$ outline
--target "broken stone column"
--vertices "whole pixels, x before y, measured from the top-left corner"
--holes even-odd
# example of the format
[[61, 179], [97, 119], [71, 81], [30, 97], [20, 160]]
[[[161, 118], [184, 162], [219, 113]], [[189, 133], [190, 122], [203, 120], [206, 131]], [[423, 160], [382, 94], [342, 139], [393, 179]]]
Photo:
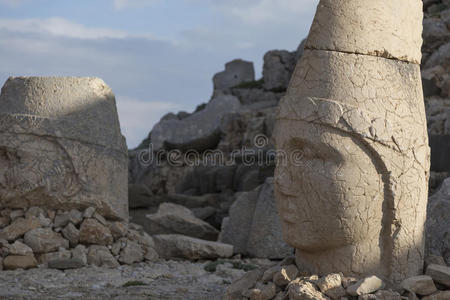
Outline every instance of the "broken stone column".
[[111, 89], [99, 78], [50, 77], [10, 77], [2, 89], [0, 97], [0, 206], [4, 208], [27, 208], [34, 206], [63, 210], [77, 209], [82, 210], [89, 207], [95, 207], [98, 213], [110, 219], [128, 220], [127, 177], [127, 149], [124, 137], [121, 134], [114, 96]]
[[369, 0], [321, 0], [301, 59], [297, 66], [285, 97], [280, 104], [275, 138], [278, 149], [287, 152], [288, 161], [278, 161], [275, 177], [275, 192], [285, 240], [296, 249], [296, 262], [301, 270], [305, 269], [323, 275], [342, 271], [345, 275], [361, 277], [374, 274], [392, 283], [421, 273], [424, 254], [424, 225], [426, 214], [429, 168], [429, 150], [419, 62], [421, 62], [422, 0], [381, 1]]

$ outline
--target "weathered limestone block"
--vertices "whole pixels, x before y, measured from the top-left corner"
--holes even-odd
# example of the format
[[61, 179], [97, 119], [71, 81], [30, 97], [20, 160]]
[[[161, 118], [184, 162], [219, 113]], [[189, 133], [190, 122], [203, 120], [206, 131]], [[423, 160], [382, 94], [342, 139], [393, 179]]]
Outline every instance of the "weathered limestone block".
[[230, 62], [225, 65], [225, 70], [214, 75], [213, 80], [214, 86], [214, 90], [226, 89], [231, 88], [241, 83], [254, 81], [255, 77], [254, 66], [252, 62], [246, 61], [239, 59], [237, 59]]
[[2, 207], [20, 208], [32, 206], [42, 206], [51, 209], [69, 210], [73, 208], [84, 209], [93, 206], [105, 217], [128, 220], [127, 187], [127, 150], [124, 137], [121, 135], [114, 97], [111, 89], [99, 78], [49, 77], [15, 77], [7, 79], [0, 96], [0, 203]]
[[408, 277], [419, 275], [423, 266], [424, 248], [424, 224], [426, 215], [429, 169], [429, 151], [420, 70], [420, 45], [421, 1], [361, 1], [353, 0], [339, 1], [321, 0], [303, 55], [294, 72], [287, 94], [280, 103], [275, 135], [278, 150], [282, 150], [288, 155], [278, 162], [275, 174], [275, 192], [285, 240], [296, 249], [296, 262], [300, 270], [307, 269], [316, 274], [342, 272], [347, 276], [363, 277], [374, 274], [389, 283], [397, 283]]

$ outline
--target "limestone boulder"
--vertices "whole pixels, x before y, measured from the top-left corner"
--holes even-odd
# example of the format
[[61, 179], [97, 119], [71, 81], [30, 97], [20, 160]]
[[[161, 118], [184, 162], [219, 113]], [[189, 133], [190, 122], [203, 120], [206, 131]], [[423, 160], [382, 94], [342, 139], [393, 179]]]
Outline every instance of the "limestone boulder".
[[164, 203], [159, 206], [159, 211], [155, 214], [151, 214], [147, 215], [148, 222], [144, 225], [144, 230], [151, 235], [162, 234], [180, 234], [207, 240], [216, 241], [219, 234], [219, 231], [206, 222], [195, 217], [191, 210], [179, 205], [171, 203]]
[[235, 247], [235, 252], [255, 257], [276, 259], [280, 259], [293, 254], [293, 248], [287, 245], [282, 236], [281, 226], [275, 203], [274, 193], [273, 189], [274, 185], [273, 178], [268, 178], [265, 184], [250, 192], [241, 193], [231, 207], [228, 218], [224, 219], [219, 239], [220, 242], [231, 244]]
[[85, 219], [80, 227], [79, 234], [79, 242], [85, 244], [105, 245], [109, 245], [113, 243], [113, 237], [109, 228], [96, 220], [97, 219]]
[[13, 241], [22, 236], [27, 232], [33, 229], [41, 227], [41, 225], [39, 219], [33, 216], [31, 216], [27, 218], [18, 218], [15, 220], [8, 226], [4, 228], [0, 231], [0, 238], [5, 239], [9, 241]]
[[87, 260], [88, 264], [93, 265], [95, 265], [101, 267], [108, 267], [115, 268], [119, 266], [120, 265], [118, 262], [111, 253], [106, 246], [92, 245], [89, 248], [87, 255]]
[[450, 211], [450, 178], [447, 178], [442, 184], [439, 190], [429, 198], [427, 211], [426, 232], [426, 248], [428, 253], [443, 256], [449, 263], [450, 257], [450, 217], [449, 219]]
[[251, 82], [255, 80], [255, 73], [253, 63], [239, 59], [237, 59], [230, 62], [225, 65], [225, 70], [221, 72], [214, 75], [213, 80], [214, 86], [214, 90], [218, 90], [231, 88], [245, 82]]
[[83, 209], [94, 205], [102, 215], [112, 218], [128, 220], [127, 185], [127, 149], [124, 138], [121, 134], [114, 96], [111, 89], [99, 78], [51, 77], [10, 77], [4, 85], [0, 97], [0, 154], [1, 176], [0, 203], [3, 207], [20, 208], [31, 206], [42, 206], [51, 209], [69, 210], [74, 208]]
[[435, 282], [445, 286], [450, 289], [450, 267], [446, 266], [432, 264], [427, 267], [426, 274], [432, 278]]
[[66, 249], [69, 248], [69, 241], [63, 238], [60, 234], [55, 232], [48, 228], [36, 228], [26, 233], [24, 237], [24, 243], [32, 249], [34, 253], [47, 253], [58, 250], [61, 247]]
[[160, 257], [165, 259], [178, 258], [182, 258], [190, 260], [225, 258], [233, 256], [233, 246], [227, 244], [203, 240], [176, 234], [171, 234], [169, 235], [157, 235], [153, 237], [155, 244], [155, 248]]
[[30, 255], [21, 256], [15, 255], [11, 255], [7, 257], [3, 260], [3, 266], [5, 270], [25, 269], [28, 269], [33, 268], [37, 266], [37, 262], [34, 256], [35, 255], [30, 254]]
[[222, 117], [227, 114], [239, 111], [241, 105], [238, 99], [234, 96], [221, 94], [213, 98], [207, 105], [205, 109], [194, 114], [182, 120], [173, 119], [161, 121], [154, 127], [151, 133], [151, 143], [153, 150], [157, 151], [164, 148], [169, 149], [192, 150], [203, 151], [201, 150], [212, 149], [218, 144], [220, 137], [220, 122]]

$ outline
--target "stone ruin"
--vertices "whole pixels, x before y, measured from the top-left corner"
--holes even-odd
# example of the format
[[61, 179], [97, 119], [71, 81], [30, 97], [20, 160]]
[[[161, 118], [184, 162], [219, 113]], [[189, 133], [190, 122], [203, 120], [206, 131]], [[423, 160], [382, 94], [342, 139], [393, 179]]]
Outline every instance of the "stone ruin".
[[300, 152], [303, 160], [298, 164], [278, 164], [275, 174], [275, 191], [285, 240], [296, 249], [296, 264], [300, 269], [323, 275], [342, 271], [345, 275], [362, 277], [373, 274], [393, 284], [422, 273], [424, 250], [424, 227], [427, 206], [430, 151], [429, 147], [420, 71], [422, 32], [422, 4], [420, 0], [389, 1], [321, 0], [302, 57], [295, 70], [285, 97], [280, 103], [275, 137], [278, 148], [289, 153]]
[[158, 259], [153, 240], [137, 226], [128, 223], [128, 159], [125, 139], [121, 134], [114, 96], [110, 88], [99, 78], [17, 77], [9, 78], [2, 89], [0, 102], [0, 266], [6, 269], [29, 268], [42, 264], [61, 269], [82, 267], [87, 264], [102, 266], [117, 266], [121, 263], [128, 264], [141, 261]]

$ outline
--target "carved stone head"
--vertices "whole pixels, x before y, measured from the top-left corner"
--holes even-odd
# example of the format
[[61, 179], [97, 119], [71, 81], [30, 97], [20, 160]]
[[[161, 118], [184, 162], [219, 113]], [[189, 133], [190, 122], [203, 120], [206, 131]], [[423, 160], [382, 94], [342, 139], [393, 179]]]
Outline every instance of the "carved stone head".
[[[323, 274], [335, 272], [359, 276], [376, 274], [393, 283], [420, 272], [423, 258], [423, 224], [425, 220], [429, 163], [429, 151], [420, 72], [420, 40], [422, 11], [418, 1], [400, 1], [395, 4], [391, 1], [321, 0], [303, 55], [294, 72], [287, 94], [280, 103], [275, 134], [277, 148], [289, 154], [295, 151], [302, 153], [302, 161], [298, 164], [277, 164], [275, 178], [275, 192], [285, 240], [297, 249], [296, 260], [299, 267]], [[409, 12], [398, 17], [396, 10], [402, 3]], [[380, 19], [386, 23], [377, 25]]]

